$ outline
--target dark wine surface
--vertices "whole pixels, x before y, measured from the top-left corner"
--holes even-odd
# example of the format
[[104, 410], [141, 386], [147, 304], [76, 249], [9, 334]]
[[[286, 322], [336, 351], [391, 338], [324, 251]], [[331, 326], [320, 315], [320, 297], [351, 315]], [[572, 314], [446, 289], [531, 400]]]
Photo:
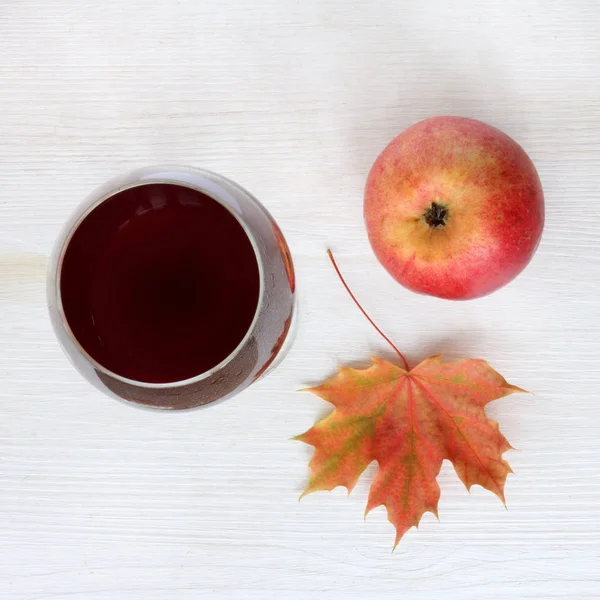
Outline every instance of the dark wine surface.
[[180, 381], [206, 372], [226, 358], [239, 344], [247, 333], [256, 312], [260, 289], [258, 264], [252, 244], [238, 220], [218, 202], [199, 191], [172, 184], [145, 184], [117, 193], [90, 212], [75, 231], [67, 247], [61, 269], [60, 292], [66, 319], [77, 341], [99, 363], [110, 371], [133, 380], [150, 383], [164, 383]]

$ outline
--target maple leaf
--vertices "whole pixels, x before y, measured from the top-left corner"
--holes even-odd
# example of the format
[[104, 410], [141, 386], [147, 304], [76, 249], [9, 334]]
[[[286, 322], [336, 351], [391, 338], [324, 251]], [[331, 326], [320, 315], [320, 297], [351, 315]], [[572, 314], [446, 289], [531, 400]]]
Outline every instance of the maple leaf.
[[304, 495], [319, 490], [331, 490], [340, 485], [352, 490], [361, 474], [372, 461], [378, 462], [378, 470], [371, 486], [365, 514], [379, 506], [386, 506], [389, 520], [396, 528], [395, 547], [406, 531], [418, 523], [425, 512], [437, 513], [440, 489], [436, 479], [444, 459], [451, 460], [457, 474], [468, 490], [476, 483], [493, 492], [504, 502], [505, 479], [512, 470], [502, 456], [511, 446], [499, 430], [498, 424], [485, 416], [484, 407], [491, 401], [522, 390], [509, 384], [483, 360], [470, 359], [443, 364], [438, 356], [430, 357], [411, 370], [404, 357], [364, 311], [346, 284], [330, 252], [330, 257], [342, 282], [362, 312], [377, 330], [394, 348], [403, 362], [404, 368], [372, 356], [373, 366], [363, 370], [340, 368], [340, 373], [318, 386], [308, 390], [334, 405], [335, 411], [296, 439], [314, 446], [315, 452], [310, 462], [311, 475]]

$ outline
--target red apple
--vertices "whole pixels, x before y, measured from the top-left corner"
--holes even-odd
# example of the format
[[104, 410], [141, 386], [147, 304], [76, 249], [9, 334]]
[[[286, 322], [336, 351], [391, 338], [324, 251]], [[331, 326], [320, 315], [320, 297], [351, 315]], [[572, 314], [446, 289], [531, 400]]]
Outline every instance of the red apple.
[[416, 124], [397, 136], [377, 158], [369, 174], [365, 191], [364, 214], [370, 242], [378, 259], [396, 280], [413, 291], [450, 299], [471, 299], [488, 294], [511, 281], [529, 263], [538, 245], [544, 224], [544, 203], [542, 187], [534, 165], [523, 149], [506, 134], [482, 122], [460, 117], [434, 117]]

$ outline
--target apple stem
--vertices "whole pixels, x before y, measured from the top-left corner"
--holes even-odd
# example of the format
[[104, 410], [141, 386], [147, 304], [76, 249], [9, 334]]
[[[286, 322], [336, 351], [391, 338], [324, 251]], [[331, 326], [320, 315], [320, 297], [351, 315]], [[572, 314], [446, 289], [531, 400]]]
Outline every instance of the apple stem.
[[332, 253], [328, 248], [327, 253], [340, 280], [348, 293], [356, 305], [362, 313], [379, 334], [383, 337], [399, 356], [403, 363], [406, 371], [410, 371], [408, 363], [405, 357], [385, 334], [380, 329], [374, 322], [360, 304], [349, 287], [340, 271]]

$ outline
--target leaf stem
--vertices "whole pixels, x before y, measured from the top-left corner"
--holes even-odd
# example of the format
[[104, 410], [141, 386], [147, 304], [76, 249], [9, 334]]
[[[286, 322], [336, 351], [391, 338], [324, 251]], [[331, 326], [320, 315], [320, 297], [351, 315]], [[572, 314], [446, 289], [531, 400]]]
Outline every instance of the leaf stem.
[[339, 269], [332, 252], [328, 248], [327, 253], [340, 280], [348, 293], [356, 305], [362, 313], [379, 334], [383, 337], [399, 356], [403, 363], [405, 370], [410, 371], [409, 366], [407, 361], [403, 354], [399, 350], [392, 342], [379, 328], [370, 317], [358, 301], [349, 287]]

